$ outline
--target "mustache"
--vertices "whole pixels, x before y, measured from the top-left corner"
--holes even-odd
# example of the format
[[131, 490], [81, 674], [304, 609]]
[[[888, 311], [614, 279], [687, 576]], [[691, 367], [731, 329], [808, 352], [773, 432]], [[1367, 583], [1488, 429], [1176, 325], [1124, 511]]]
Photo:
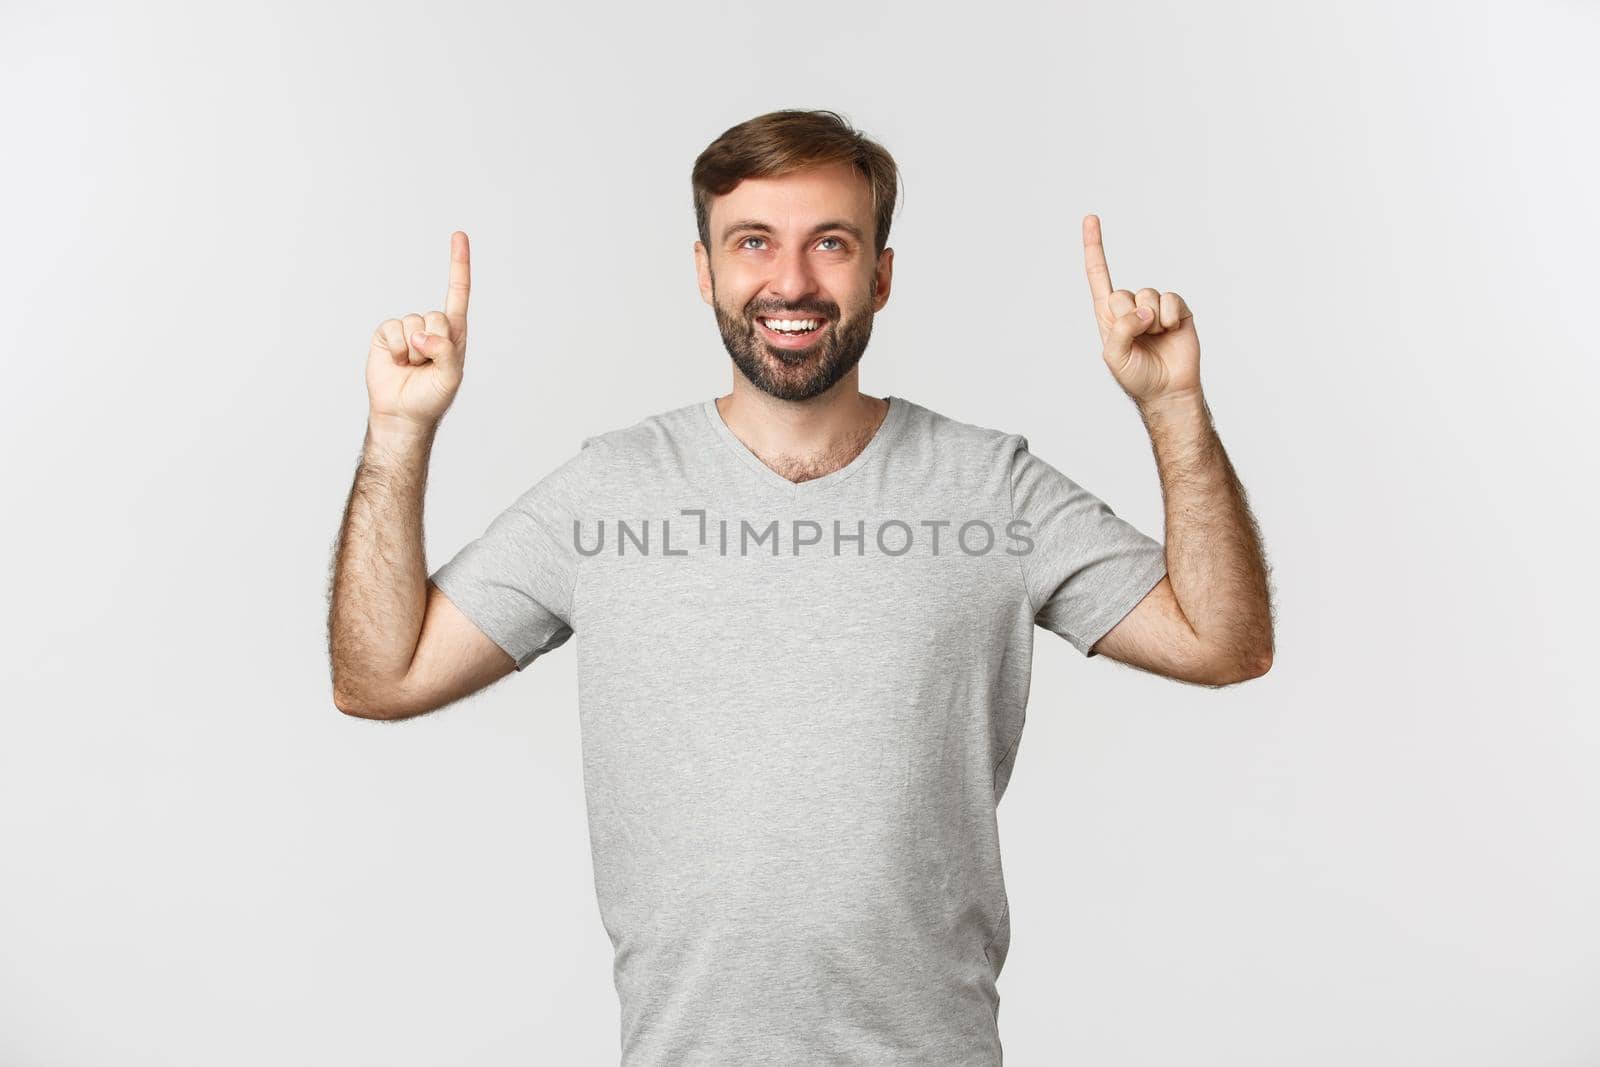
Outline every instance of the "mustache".
[[807, 307], [798, 308], [761, 308], [751, 309], [749, 315], [753, 318], [791, 318], [812, 317], [823, 318], [831, 320], [837, 317], [837, 308]]

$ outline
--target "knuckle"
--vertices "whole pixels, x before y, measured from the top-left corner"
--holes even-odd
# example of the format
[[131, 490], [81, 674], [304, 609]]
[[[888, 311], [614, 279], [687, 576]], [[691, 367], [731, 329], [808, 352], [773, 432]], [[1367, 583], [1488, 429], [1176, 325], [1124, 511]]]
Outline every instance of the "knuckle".
[[396, 348], [397, 344], [402, 344], [403, 330], [401, 323], [395, 319], [386, 319], [380, 323], [374, 332], [373, 339], [374, 343], [392, 351]]

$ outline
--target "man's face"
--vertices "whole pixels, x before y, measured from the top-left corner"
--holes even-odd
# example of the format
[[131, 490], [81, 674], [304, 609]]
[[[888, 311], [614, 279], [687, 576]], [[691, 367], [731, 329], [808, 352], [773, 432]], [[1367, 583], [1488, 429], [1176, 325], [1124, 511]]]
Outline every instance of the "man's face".
[[[806, 169], [775, 178], [746, 179], [726, 195], [712, 198], [708, 228], [711, 247], [694, 244], [701, 294], [713, 308], [726, 350], [747, 379], [765, 392], [782, 400], [804, 400], [824, 393], [854, 368], [869, 342], [874, 314], [888, 301], [893, 249], [873, 257], [874, 224], [870, 189], [864, 176], [848, 163]], [[768, 324], [787, 320], [789, 326], [811, 324], [812, 329], [787, 333]]]

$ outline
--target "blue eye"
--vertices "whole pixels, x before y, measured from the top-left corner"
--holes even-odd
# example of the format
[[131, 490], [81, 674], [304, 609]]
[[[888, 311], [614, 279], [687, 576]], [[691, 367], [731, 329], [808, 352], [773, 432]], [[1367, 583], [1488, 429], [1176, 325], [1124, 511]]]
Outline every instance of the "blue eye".
[[[747, 249], [750, 247], [749, 242], [754, 241], [764, 241], [764, 238], [755, 235], [751, 235], [741, 239], [739, 247]], [[843, 250], [844, 246], [840, 238], [831, 236], [820, 239], [823, 242], [833, 242], [839, 247], [825, 250]]]

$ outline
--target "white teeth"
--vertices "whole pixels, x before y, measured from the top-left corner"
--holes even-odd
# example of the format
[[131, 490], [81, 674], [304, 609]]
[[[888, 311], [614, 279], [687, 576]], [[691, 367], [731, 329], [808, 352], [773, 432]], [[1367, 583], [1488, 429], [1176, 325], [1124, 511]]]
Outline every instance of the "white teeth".
[[815, 329], [821, 324], [818, 320], [778, 320], [764, 319], [763, 322], [771, 329], [792, 332], [797, 332]]

